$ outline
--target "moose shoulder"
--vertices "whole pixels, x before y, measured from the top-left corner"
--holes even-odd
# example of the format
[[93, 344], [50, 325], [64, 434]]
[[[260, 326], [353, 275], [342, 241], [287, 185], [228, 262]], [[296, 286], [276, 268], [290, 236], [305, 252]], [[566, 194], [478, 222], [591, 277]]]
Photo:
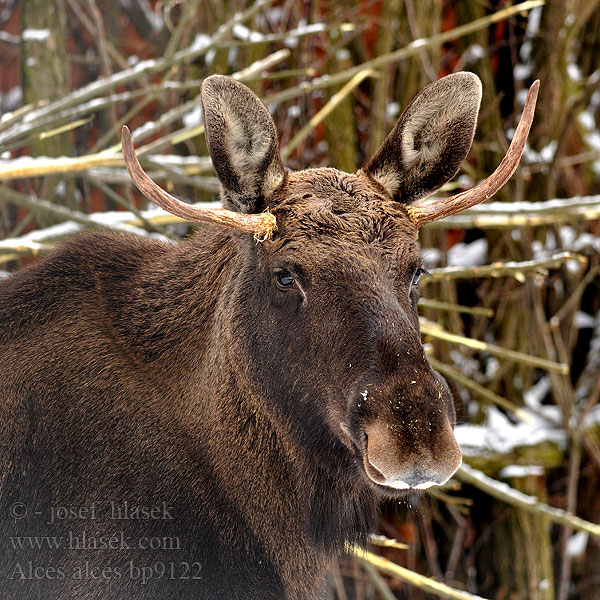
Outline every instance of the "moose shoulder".
[[506, 159], [489, 179], [457, 197], [420, 206], [410, 204], [434, 191], [455, 174], [471, 145], [481, 96], [479, 79], [471, 73], [456, 73], [428, 86], [413, 100], [371, 162], [355, 175], [324, 168], [288, 174], [281, 165], [274, 123], [264, 105], [246, 87], [224, 76], [205, 79], [202, 89], [207, 144], [222, 187], [223, 209], [206, 211], [172, 199], [143, 174], [125, 131], [123, 152], [134, 181], [155, 203], [188, 219], [208, 222], [192, 240], [173, 245], [115, 235], [89, 234], [76, 237], [47, 258], [0, 283], [0, 520], [2, 536], [0, 588], [9, 599], [57, 598], [246, 600], [318, 599], [331, 560], [350, 541], [361, 541], [374, 526], [378, 498], [447, 482], [462, 461], [453, 433], [454, 409], [447, 383], [430, 367], [421, 346], [416, 308], [422, 264], [417, 244], [418, 226], [476, 203], [495, 192], [515, 170], [531, 122], [537, 85], [532, 90]]

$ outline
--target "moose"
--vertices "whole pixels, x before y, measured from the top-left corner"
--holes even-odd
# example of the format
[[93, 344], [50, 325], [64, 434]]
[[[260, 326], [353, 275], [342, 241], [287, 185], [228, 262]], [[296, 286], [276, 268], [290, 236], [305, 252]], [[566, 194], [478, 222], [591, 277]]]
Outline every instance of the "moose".
[[134, 183], [151, 201], [186, 220], [202, 223], [193, 237], [177, 244], [113, 233], [80, 233], [45, 258], [0, 282], [0, 532], [0, 590], [6, 599], [83, 599], [312, 600], [325, 597], [327, 568], [348, 542], [361, 544], [375, 527], [379, 500], [446, 483], [462, 462], [454, 434], [454, 405], [447, 382], [430, 367], [421, 343], [417, 313], [418, 283], [424, 268], [417, 244], [419, 227], [488, 199], [511, 177], [521, 157], [533, 116], [539, 81], [533, 84], [507, 154], [491, 177], [455, 197], [417, 203], [454, 176], [472, 144], [481, 97], [481, 83], [475, 74], [459, 71], [430, 84], [415, 97], [371, 161], [354, 175], [323, 167], [289, 173], [282, 165], [275, 125], [266, 107], [245, 85], [218, 74], [204, 80], [201, 90], [207, 147], [221, 186], [222, 209], [192, 206], [166, 193], [145, 174], [137, 160], [128, 128], [123, 128], [123, 157]]

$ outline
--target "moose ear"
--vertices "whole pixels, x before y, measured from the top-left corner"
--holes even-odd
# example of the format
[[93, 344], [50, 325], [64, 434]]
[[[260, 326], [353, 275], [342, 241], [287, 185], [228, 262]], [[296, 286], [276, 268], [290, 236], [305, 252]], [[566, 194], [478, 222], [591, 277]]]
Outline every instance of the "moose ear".
[[214, 168], [221, 183], [223, 192], [223, 202], [227, 208], [246, 213], [259, 212], [264, 209], [271, 195], [284, 181], [285, 173], [280, 156], [275, 125], [266, 107], [252, 91], [244, 85], [226, 76], [212, 75], [203, 81], [201, 91], [205, 128], [205, 137]]
[[472, 144], [481, 98], [481, 82], [475, 74], [468, 72], [460, 72], [445, 77], [425, 87], [414, 99], [399, 118], [394, 128], [385, 140], [365, 170], [397, 200], [404, 203], [410, 203], [433, 192], [455, 175]]

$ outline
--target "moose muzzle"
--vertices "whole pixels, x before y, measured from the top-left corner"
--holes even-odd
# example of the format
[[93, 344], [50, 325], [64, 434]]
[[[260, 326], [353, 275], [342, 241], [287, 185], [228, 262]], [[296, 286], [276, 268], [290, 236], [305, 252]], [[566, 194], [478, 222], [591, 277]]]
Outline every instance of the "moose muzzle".
[[390, 377], [385, 384], [372, 386], [368, 394], [368, 402], [360, 402], [365, 409], [361, 416], [362, 443], [361, 448], [363, 468], [370, 479], [378, 485], [399, 490], [424, 489], [445, 483], [456, 472], [462, 461], [461, 453], [453, 433], [454, 409], [451, 393], [446, 383], [434, 370], [428, 369], [407, 382], [404, 377]]
[[[434, 439], [427, 433], [428, 443], [416, 442], [405, 443], [407, 438], [414, 440], [414, 435], [404, 436], [403, 427], [382, 421], [376, 421], [365, 428], [366, 446], [363, 456], [363, 464], [368, 477], [378, 484], [396, 489], [424, 489], [445, 483], [455, 472], [461, 464], [462, 458], [448, 418], [441, 426], [436, 427], [437, 431]], [[429, 429], [427, 422], [406, 423], [406, 428], [422, 428]]]

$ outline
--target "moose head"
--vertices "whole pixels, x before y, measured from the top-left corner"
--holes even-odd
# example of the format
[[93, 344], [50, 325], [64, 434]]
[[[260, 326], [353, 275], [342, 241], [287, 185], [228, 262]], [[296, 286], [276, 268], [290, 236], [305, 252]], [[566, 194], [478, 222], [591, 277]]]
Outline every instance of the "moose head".
[[453, 432], [455, 418], [451, 393], [443, 378], [431, 368], [421, 345], [417, 312], [418, 284], [424, 269], [417, 242], [420, 226], [458, 212], [490, 197], [509, 179], [518, 164], [532, 120], [539, 82], [533, 84], [508, 153], [496, 171], [476, 187], [453, 197], [415, 205], [454, 176], [472, 144], [481, 97], [481, 81], [472, 73], [460, 72], [428, 85], [408, 106], [372, 160], [354, 175], [323, 167], [288, 173], [281, 162], [275, 125], [266, 107], [245, 85], [224, 76], [211, 76], [203, 82], [201, 93], [207, 146], [221, 184], [223, 209], [194, 208], [170, 196], [145, 175], [136, 159], [128, 129], [123, 129], [123, 154], [133, 180], [145, 195], [166, 210], [187, 220], [214, 223], [231, 229], [241, 258], [230, 278], [223, 307], [228, 317], [220, 338], [228, 353], [227, 366], [283, 434], [306, 450], [326, 471], [347, 463], [349, 471], [379, 493], [394, 494], [398, 490], [422, 489], [448, 481], [462, 461]]

